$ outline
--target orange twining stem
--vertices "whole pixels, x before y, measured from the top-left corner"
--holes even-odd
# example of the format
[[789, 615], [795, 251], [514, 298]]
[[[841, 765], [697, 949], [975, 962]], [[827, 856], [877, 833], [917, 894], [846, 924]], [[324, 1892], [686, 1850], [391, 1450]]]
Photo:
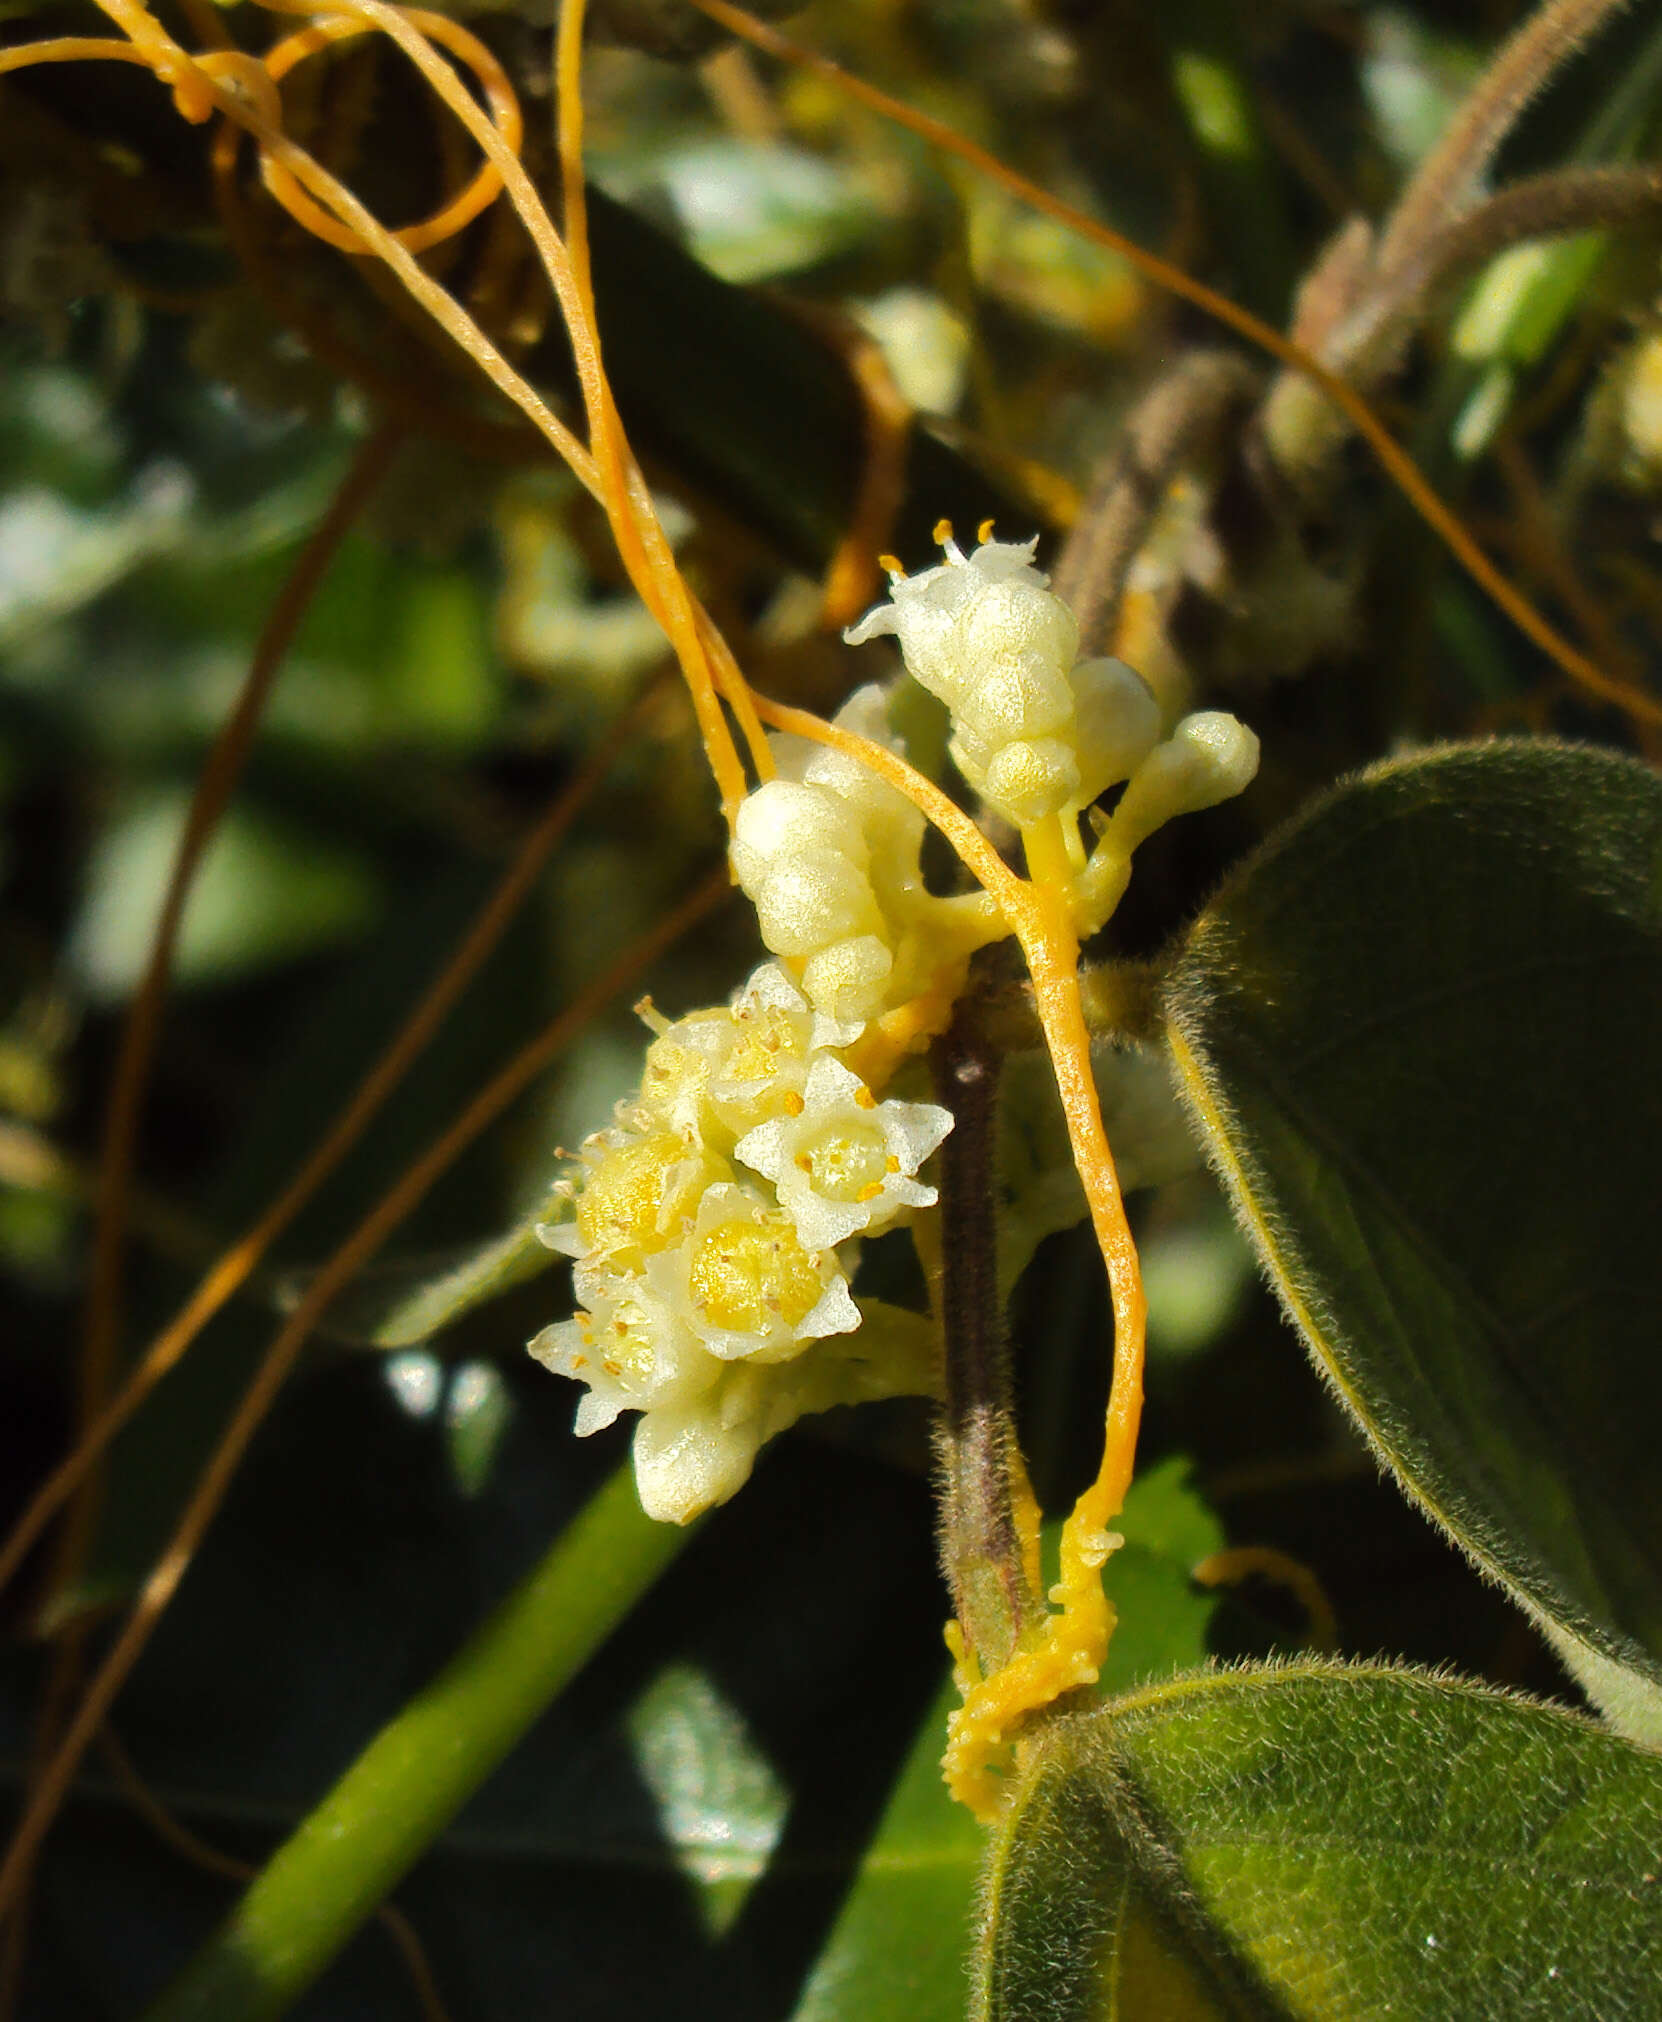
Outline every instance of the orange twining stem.
[[998, 182], [1018, 198], [1127, 260], [1152, 282], [1194, 306], [1314, 383], [1362, 435], [1388, 477], [1471, 577], [1522, 632], [1582, 688], [1648, 722], [1662, 723], [1662, 703], [1612, 677], [1571, 643], [1492, 562], [1381, 421], [1363, 395], [1300, 346], [1226, 296], [1042, 188], [942, 122], [910, 106], [725, 0], [690, 0], [692, 4], [733, 33], [785, 61], [826, 78], [841, 91]]
[[634, 943], [480, 1090], [454, 1121], [420, 1154], [321, 1269], [277, 1333], [184, 1509], [169, 1543], [151, 1570], [121, 1630], [97, 1669], [56, 1751], [31, 1792], [0, 1867], [0, 1917], [15, 1908], [31, 1870], [36, 1852], [65, 1797], [76, 1769], [176, 1590], [225, 1495], [243, 1453], [326, 1306], [469, 1144], [512, 1103], [607, 1003], [638, 980], [642, 971], [720, 901], [724, 880], [707, 879]]
[[108, 38], [61, 37], [45, 39], [0, 51], [0, 75], [38, 64], [80, 61], [115, 61], [153, 68], [150, 58], [131, 43]]
[[220, 1310], [245, 1285], [267, 1253], [339, 1165], [399, 1085], [497, 943], [554, 850], [569, 833], [637, 728], [656, 682], [631, 709], [623, 713], [524, 840], [509, 869], [374, 1066], [368, 1072], [321, 1141], [273, 1203], [217, 1258], [182, 1308], [127, 1373], [119, 1389], [37, 1493], [0, 1547], [0, 1593], [7, 1588], [45, 1527], [109, 1443]]
[[[217, 112], [253, 136], [266, 159], [329, 209], [360, 245], [375, 253], [543, 433], [606, 507], [631, 577], [672, 640], [692, 693], [730, 818], [744, 792], [744, 775], [718, 699], [734, 707], [759, 772], [770, 771], [763, 722], [845, 749], [901, 789], [943, 832], [1008, 921], [1027, 957], [1075, 1152], [1112, 1284], [1116, 1316], [1115, 1383], [1102, 1470], [1064, 1528], [1061, 1578], [1053, 1592], [1063, 1611], [1048, 1622], [1041, 1645], [992, 1678], [973, 1683], [955, 1735], [959, 1792], [986, 1807], [986, 1756], [1016, 1721], [1095, 1671], [1113, 1618], [1096, 1576], [1108, 1548], [1102, 1526], [1117, 1508], [1129, 1475], [1141, 1398], [1141, 1293], [1113, 1163], [1104, 1137], [1078, 995], [1078, 948], [1066, 893], [1036, 865], [1032, 883], [1011, 872], [967, 815], [893, 753], [807, 715], [754, 699], [719, 634], [681, 577], [620, 424], [601, 359], [582, 223], [577, 224], [577, 261], [553, 227], [506, 133], [474, 101], [455, 72], [403, 10], [379, 0], [347, 0], [350, 18], [378, 26], [405, 51], [480, 148], [531, 235], [570, 330], [591, 440], [582, 445], [412, 257], [411, 250], [283, 131], [271, 71], [231, 50], [193, 59], [133, 0], [99, 0], [192, 120]], [[560, 89], [563, 164], [574, 214], [581, 220], [581, 107], [578, 86], [581, 5], [573, 6], [561, 36]], [[264, 0], [279, 11], [295, 11], [294, 0]]]
[[[201, 118], [217, 111], [291, 171], [299, 183], [357, 231], [410, 293], [552, 445], [586, 489], [599, 498], [599, 480], [594, 461], [583, 444], [408, 252], [350, 191], [249, 100], [256, 94], [236, 95], [217, 84], [209, 66], [217, 57], [190, 58], [168, 43], [192, 69], [193, 101], [202, 105]], [[98, 0], [99, 5], [124, 25], [133, 17], [149, 19], [128, 0]], [[452, 70], [443, 66], [466, 104], [473, 106]], [[485, 128], [499, 141], [488, 120]]]
[[[764, 777], [772, 766], [742, 678], [723, 680], [706, 655], [695, 603], [679, 571], [621, 427], [601, 358], [598, 333], [566, 246], [552, 224], [521, 162], [463, 87], [454, 70], [406, 20], [403, 11], [380, 0], [347, 0], [346, 11], [375, 23], [406, 52], [502, 176], [505, 191], [532, 240], [565, 318], [590, 432], [592, 489], [605, 507], [626, 568], [639, 594], [668, 635], [691, 691], [705, 745], [730, 822], [745, 791], [743, 768], [721, 712], [718, 691], [725, 695], [746, 734], [752, 762]], [[579, 118], [576, 76], [567, 76], [560, 97], [565, 118]], [[576, 56], [568, 38], [567, 72]]]
[[[577, 282], [568, 254], [507, 136], [475, 102], [456, 73], [402, 10], [375, 0], [349, 0], [342, 13], [377, 26], [403, 49], [486, 156], [530, 235], [566, 318], [590, 432], [590, 445], [583, 445], [396, 237], [347, 188], [283, 133], [270, 73], [256, 61], [231, 50], [194, 58], [135, 0], [98, 0], [158, 78], [172, 87], [182, 116], [199, 122], [217, 111], [256, 140], [265, 166], [324, 204], [361, 245], [382, 259], [414, 298], [533, 423], [606, 509], [631, 579], [668, 636], [689, 685], [706, 750], [730, 822], [746, 789], [744, 770], [720, 705], [724, 695], [744, 730], [754, 766], [764, 778], [772, 769], [764, 735], [751, 705], [749, 690], [729, 655], [713, 664], [705, 641], [708, 631], [677, 567], [621, 428], [603, 368], [592, 310]], [[261, 0], [275, 12], [305, 12], [294, 0]], [[235, 86], [225, 90], [215, 71]]]
[[895, 752], [801, 710], [758, 698], [758, 714], [774, 728], [805, 736], [855, 758], [907, 796], [945, 836], [976, 881], [1000, 908], [1023, 949], [1096, 1239], [1108, 1273], [1115, 1322], [1113, 1374], [1100, 1470], [1063, 1525], [1058, 1582], [1050, 1591], [1061, 1612], [1047, 1618], [1035, 1643], [985, 1680], [961, 1660], [965, 1703], [950, 1723], [945, 1772], [953, 1793], [984, 1819], [997, 1811], [1002, 1789], [989, 1760], [1029, 1715], [1097, 1676], [1115, 1620], [1099, 1572], [1114, 1543], [1106, 1528], [1122, 1507], [1130, 1485], [1143, 1400], [1146, 1311], [1138, 1260], [1101, 1114], [1078, 984], [1079, 949], [1067, 890], [1048, 878], [1024, 880], [1009, 868], [968, 815]]
[[[493, 119], [506, 145], [517, 152], [523, 141], [523, 121], [519, 104], [507, 75], [489, 48], [462, 26], [437, 13], [407, 9], [407, 18], [438, 44], [463, 60], [477, 77]], [[502, 187], [500, 172], [487, 160], [464, 189], [426, 220], [394, 230], [391, 236], [412, 253], [430, 248], [460, 232], [494, 202]], [[370, 254], [373, 250], [354, 229], [338, 222], [309, 198], [286, 167], [267, 156], [262, 159], [262, 178], [277, 201], [315, 236], [351, 254]], [[372, 23], [346, 15], [324, 16], [272, 46], [259, 60], [271, 80], [279, 81], [299, 63], [334, 43], [371, 32]]]
[[[764, 780], [773, 774], [772, 758], [746, 682], [728, 653], [712, 659], [708, 644], [714, 628], [705, 623], [680, 573], [630, 449], [601, 360], [590, 267], [583, 151], [581, 60], [585, 0], [563, 0], [556, 46], [557, 136], [569, 264], [575, 301], [561, 300], [575, 349], [581, 326], [584, 346], [592, 356], [591, 438], [607, 478], [614, 534], [633, 581], [650, 583], [662, 594], [662, 607], [647, 601], [670, 637], [698, 700], [705, 683], [728, 702], [744, 735], [753, 767]], [[726, 818], [733, 822], [737, 801], [718, 770]], [[720, 740], [723, 760], [731, 749], [730, 739]]]

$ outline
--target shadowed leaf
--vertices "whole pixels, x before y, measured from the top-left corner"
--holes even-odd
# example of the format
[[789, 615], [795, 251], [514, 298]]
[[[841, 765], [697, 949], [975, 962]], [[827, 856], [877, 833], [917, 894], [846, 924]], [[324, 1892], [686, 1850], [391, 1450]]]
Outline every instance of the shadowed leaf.
[[1286, 1306], [1365, 1432], [1417, 1500], [1549, 1627], [1580, 1672], [1599, 1669], [1601, 1701], [1628, 1732], [1655, 1735], [1662, 1666], [1662, 1482], [1654, 1463], [1662, 1379], [1653, 1330], [1662, 1292], [1662, 1247], [1655, 1242], [1653, 1152], [1662, 1124], [1656, 1007], [1662, 999], [1662, 784], [1639, 763], [1584, 748], [1499, 743], [1440, 751], [1381, 767], [1341, 786], [1248, 862], [1203, 916], [1173, 974], [1166, 1001], [1174, 1051], [1197, 1116]]

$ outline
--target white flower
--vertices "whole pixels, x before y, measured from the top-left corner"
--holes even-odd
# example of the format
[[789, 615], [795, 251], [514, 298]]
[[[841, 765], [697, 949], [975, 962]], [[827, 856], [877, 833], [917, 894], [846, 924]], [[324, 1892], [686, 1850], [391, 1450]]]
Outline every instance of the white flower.
[[765, 1363], [789, 1361], [811, 1340], [856, 1329], [860, 1318], [841, 1267], [830, 1248], [805, 1248], [792, 1219], [751, 1187], [718, 1184], [704, 1195], [694, 1227], [678, 1248], [649, 1260], [647, 1280], [680, 1325], [691, 1332], [711, 1355], [723, 1361], [750, 1359]]
[[1208, 710], [1182, 719], [1166, 742], [1157, 746], [1135, 771], [1111, 819], [1106, 836], [1118, 854], [1126, 857], [1153, 831], [1177, 815], [1201, 810], [1242, 792], [1256, 774], [1261, 749], [1256, 735], [1229, 713]]
[[1091, 803], [1110, 787], [1128, 779], [1158, 743], [1161, 730], [1160, 706], [1145, 680], [1124, 662], [1109, 658], [1095, 658], [1081, 662], [1072, 670], [1081, 802]]
[[529, 1352], [548, 1368], [588, 1386], [577, 1411], [576, 1430], [581, 1437], [606, 1427], [625, 1409], [651, 1411], [687, 1405], [714, 1387], [721, 1368], [638, 1274], [619, 1274], [604, 1288], [591, 1279], [584, 1289], [585, 1307], [572, 1320], [549, 1327], [530, 1341]]
[[640, 1130], [617, 1127], [589, 1137], [579, 1152], [585, 1170], [575, 1194], [575, 1217], [571, 1222], [538, 1226], [538, 1237], [551, 1248], [590, 1266], [610, 1271], [639, 1268], [647, 1255], [678, 1239], [696, 1213], [699, 1200], [710, 1185], [731, 1175], [724, 1161], [712, 1157], [691, 1133], [667, 1128]]
[[928, 1325], [920, 1316], [901, 1315], [916, 1322], [917, 1341], [902, 1344], [889, 1337], [880, 1350], [868, 1345], [866, 1332], [811, 1343], [798, 1358], [783, 1366], [760, 1366], [746, 1362], [724, 1365], [717, 1385], [688, 1404], [656, 1409], [642, 1419], [633, 1443], [636, 1480], [643, 1509], [654, 1519], [684, 1523], [735, 1493], [748, 1477], [760, 1447], [806, 1414], [887, 1397], [929, 1393], [934, 1377]]
[[[706, 1403], [702, 1408], [656, 1411], [643, 1418], [635, 1434], [632, 1451], [638, 1496], [644, 1513], [652, 1520], [685, 1524], [709, 1508], [731, 1498], [748, 1479], [763, 1439], [757, 1414], [741, 1410], [731, 1423], [724, 1422], [725, 1412]], [[745, 1385], [745, 1393], [754, 1392], [754, 1373], [742, 1367], [727, 1372], [729, 1381]]]
[[906, 1209], [934, 1205], [937, 1191], [915, 1179], [919, 1168], [951, 1131], [951, 1114], [938, 1106], [887, 1100], [877, 1104], [861, 1079], [829, 1055], [819, 1055], [810, 1067], [799, 1112], [762, 1123], [738, 1142], [734, 1156], [772, 1182], [806, 1249], [830, 1248], [859, 1234], [879, 1230]]
[[[889, 602], [877, 606], [843, 635], [855, 646], [883, 634], [895, 634], [910, 673], [928, 690], [955, 708], [957, 694], [973, 676], [966, 664], [965, 649], [987, 591], [995, 588], [1015, 593], [999, 603], [1006, 622], [1014, 617], [1018, 635], [1023, 634], [1019, 614], [1024, 610], [1034, 615], [1040, 634], [1058, 625], [1052, 606], [1073, 631], [1074, 641], [1065, 654], [1071, 664], [1078, 634], [1070, 612], [1048, 592], [1048, 578], [1031, 564], [1038, 539], [1023, 544], [984, 542], [967, 558], [949, 535], [942, 542], [947, 562], [912, 576], [892, 578]], [[999, 644], [1035, 643], [1030, 629], [1024, 637], [1006, 636]]]
[[[903, 793], [861, 762], [828, 745], [796, 735], [778, 735], [769, 739], [780, 778], [824, 789], [854, 808], [869, 856], [870, 873], [881, 900], [884, 882], [902, 866], [915, 873], [926, 824], [924, 816]], [[889, 730], [887, 697], [881, 684], [871, 682], [851, 694], [833, 718], [835, 725], [903, 757], [903, 747]]]
[[762, 939], [775, 953], [803, 960], [803, 987], [815, 1007], [833, 1017], [863, 1021], [878, 1013], [893, 961], [890, 933], [870, 877], [870, 851], [862, 825], [860, 805], [828, 787], [775, 777], [750, 794], [739, 808], [731, 850], [735, 875], [756, 908]]
[[855, 645], [887, 631], [895, 635], [912, 677], [947, 704], [953, 723], [952, 755], [967, 781], [999, 812], [1023, 827], [1085, 801], [1071, 675], [1078, 651], [1078, 625], [1070, 609], [1048, 590], [1048, 577], [1031, 565], [1035, 544], [984, 542], [967, 558], [949, 536], [942, 542], [948, 560], [934, 569], [892, 581], [890, 603], [878, 606], [844, 636]]
[[776, 1113], [803, 1088], [809, 1058], [822, 1047], [852, 1044], [863, 1028], [859, 1021], [837, 1021], [817, 1013], [780, 965], [771, 961], [756, 969], [728, 1008], [698, 1011], [671, 1024], [658, 1021], [658, 1036], [647, 1051], [640, 1104], [663, 1119], [666, 1125], [719, 1149], [767, 1115]]

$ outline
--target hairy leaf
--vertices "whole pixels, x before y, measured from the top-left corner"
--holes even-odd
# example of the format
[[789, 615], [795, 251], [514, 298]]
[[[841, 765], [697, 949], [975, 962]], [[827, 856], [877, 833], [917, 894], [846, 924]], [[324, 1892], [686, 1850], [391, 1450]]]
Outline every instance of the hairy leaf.
[[1662, 1661], [1662, 1480], [1654, 1461], [1662, 1387], [1654, 1320], [1662, 1300], [1662, 1246], [1655, 1241], [1653, 1157], [1662, 1122], [1656, 1006], [1662, 999], [1662, 785], [1645, 766], [1607, 753], [1543, 742], [1442, 749], [1348, 781], [1274, 839], [1232, 879], [1196, 928], [1168, 986], [1172, 1046], [1196, 1114], [1286, 1307], [1367, 1435], [1419, 1503], [1565, 1643], [1620, 1673], [1621, 1690], [1598, 1695], [1628, 1733], [1655, 1734]]
[[1337, 2022], [1399, 2014], [1420, 2022], [1635, 2017], [1653, 2014], [1662, 1965], [1662, 1763], [1564, 1712], [1434, 1676], [1378, 1667], [1305, 1664], [1182, 1679], [1056, 1724], [1037, 1752], [992, 1848], [975, 2014], [983, 2022], [1072, 2022], [1072, 2018]]

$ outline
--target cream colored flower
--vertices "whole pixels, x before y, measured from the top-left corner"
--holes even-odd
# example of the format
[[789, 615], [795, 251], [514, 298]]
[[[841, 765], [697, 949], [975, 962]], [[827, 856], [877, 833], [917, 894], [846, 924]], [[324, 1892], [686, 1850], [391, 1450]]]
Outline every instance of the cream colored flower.
[[763, 940], [773, 952], [802, 961], [803, 989], [816, 1008], [836, 1018], [864, 1022], [881, 1010], [893, 961], [890, 933], [869, 874], [870, 854], [857, 805], [828, 787], [775, 777], [750, 794], [740, 806], [730, 853], [736, 877], [755, 907]]
[[691, 1133], [649, 1125], [646, 1130], [615, 1127], [588, 1138], [578, 1154], [585, 1170], [574, 1192], [574, 1220], [538, 1228], [538, 1235], [548, 1246], [591, 1267], [609, 1271], [639, 1269], [650, 1254], [675, 1241], [691, 1223], [706, 1189], [732, 1174], [724, 1161], [713, 1157]]
[[591, 1278], [585, 1292], [585, 1307], [572, 1320], [551, 1326], [531, 1340], [528, 1351], [546, 1367], [587, 1386], [576, 1417], [576, 1434], [584, 1437], [611, 1424], [622, 1410], [652, 1411], [685, 1406], [712, 1389], [720, 1378], [720, 1367], [639, 1274], [618, 1274], [604, 1289]]
[[658, 1034], [647, 1053], [639, 1103], [670, 1126], [718, 1150], [801, 1093], [811, 1055], [825, 1047], [852, 1044], [863, 1028], [859, 1021], [838, 1021], [819, 1014], [778, 962], [761, 964], [726, 1008], [698, 1011], [670, 1024], [647, 1013]]
[[1070, 609], [1048, 589], [1048, 578], [1031, 564], [1036, 544], [984, 542], [967, 557], [948, 536], [943, 565], [891, 583], [891, 597], [844, 635], [853, 644], [892, 632], [913, 678], [947, 704], [953, 722], [952, 756], [968, 783], [997, 811], [1021, 827], [1087, 803], [1132, 772], [1159, 737], [1158, 708], [1150, 691], [1129, 668], [1110, 660], [1077, 661], [1078, 625]]
[[[867, 852], [869, 872], [881, 903], [885, 882], [915, 870], [927, 822], [910, 800], [863, 763], [832, 747], [804, 737], [782, 734], [769, 739], [779, 777], [820, 788], [837, 796], [853, 810]], [[851, 694], [833, 718], [835, 725], [902, 756], [904, 749], [889, 729], [887, 693], [879, 683], [869, 683]]]
[[1253, 732], [1227, 712], [1209, 711], [1190, 715], [1179, 722], [1168, 740], [1154, 749], [1135, 771], [1110, 821], [1106, 835], [1116, 850], [1127, 857], [1153, 831], [1175, 816], [1207, 808], [1242, 792], [1256, 775], [1260, 753], [1259, 740]]
[[919, 1182], [915, 1174], [952, 1128], [950, 1112], [933, 1105], [887, 1100], [877, 1104], [861, 1079], [830, 1055], [819, 1055], [809, 1070], [800, 1111], [761, 1124], [738, 1142], [734, 1157], [774, 1183], [782, 1207], [789, 1214], [806, 1249], [830, 1248], [859, 1234], [877, 1232], [909, 1208], [933, 1206], [937, 1191]]
[[1080, 800], [1080, 773], [1074, 745], [1074, 696], [1068, 678], [1078, 652], [1078, 626], [1069, 608], [1048, 591], [1048, 578], [1031, 565], [1036, 544], [983, 543], [967, 557], [949, 537], [943, 542], [947, 560], [936, 568], [892, 580], [890, 602], [878, 606], [844, 635], [854, 645], [884, 633], [895, 634], [911, 676], [948, 705], [953, 724], [952, 755], [968, 782], [997, 810], [1019, 825], [1031, 824]]
[[858, 1334], [814, 1341], [797, 1359], [783, 1365], [723, 1364], [717, 1385], [689, 1403], [670, 1405], [642, 1417], [632, 1452], [642, 1510], [657, 1520], [684, 1523], [734, 1494], [748, 1478], [760, 1447], [805, 1415], [837, 1406], [929, 1391], [933, 1356], [891, 1352], [875, 1353], [865, 1346], [865, 1329]]
[[712, 1356], [724, 1361], [751, 1359], [766, 1363], [788, 1361], [813, 1339], [857, 1329], [860, 1319], [841, 1266], [830, 1248], [805, 1246], [791, 1217], [751, 1187], [720, 1184], [704, 1194], [694, 1226], [679, 1247], [648, 1262], [648, 1281], [681, 1326], [689, 1330]]

